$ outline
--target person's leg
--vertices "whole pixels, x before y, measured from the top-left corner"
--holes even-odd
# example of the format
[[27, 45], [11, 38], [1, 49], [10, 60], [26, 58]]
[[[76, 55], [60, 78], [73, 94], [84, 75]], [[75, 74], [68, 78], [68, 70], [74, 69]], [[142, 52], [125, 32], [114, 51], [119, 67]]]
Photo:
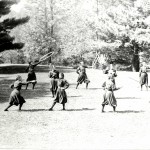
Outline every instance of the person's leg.
[[52, 89], [52, 97], [54, 98], [55, 93]]
[[22, 103], [20, 104], [19, 105], [19, 109], [20, 111], [23, 105], [23, 103]]
[[34, 89], [36, 84], [36, 82], [34, 82], [33, 85], [32, 89]]
[[53, 103], [50, 109], [49, 110], [49, 111], [53, 110], [54, 105], [55, 107], [56, 102], [53, 102]]
[[63, 105], [63, 110], [65, 110], [65, 103], [61, 104]]
[[149, 85], [145, 84], [146, 89], [148, 92], [148, 86]]
[[8, 107], [9, 108], [13, 105], [11, 104], [7, 105], [9, 106], [3, 111], [8, 111]]
[[77, 82], [76, 89], [78, 88], [79, 84], [79, 82]]
[[142, 86], [144, 85], [141, 85], [141, 92], [142, 90]]
[[28, 84], [27, 82], [26, 86], [26, 90], [27, 90], [29, 82]]
[[104, 109], [105, 105], [103, 103], [102, 105], [102, 112], [104, 112]]
[[116, 109], [116, 106], [113, 106], [113, 110], [115, 113]]
[[88, 84], [90, 83], [86, 83], [86, 89], [88, 89]]

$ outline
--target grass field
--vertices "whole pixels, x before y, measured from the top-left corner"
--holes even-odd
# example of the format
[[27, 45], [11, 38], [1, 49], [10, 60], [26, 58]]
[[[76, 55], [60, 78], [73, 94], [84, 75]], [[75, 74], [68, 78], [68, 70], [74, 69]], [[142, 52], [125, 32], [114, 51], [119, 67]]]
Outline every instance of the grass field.
[[[0, 149], [53, 149], [119, 149], [150, 149], [150, 143], [148, 139], [150, 138], [150, 118], [149, 120], [150, 112], [150, 88], [147, 92], [143, 87], [143, 91], [140, 90], [138, 73], [126, 72], [118, 72], [118, 76], [116, 79], [116, 85], [122, 89], [114, 92], [118, 102], [117, 113], [113, 113], [111, 106], [106, 106], [105, 113], [101, 113], [101, 107], [103, 90], [102, 90], [101, 86], [106, 77], [100, 70], [87, 69], [88, 76], [91, 81], [89, 89], [85, 90], [85, 85], [80, 85], [78, 89], [75, 89], [77, 76], [74, 69], [64, 69], [60, 71], [65, 72], [65, 77], [71, 85], [66, 91], [68, 96], [68, 102], [66, 107], [67, 111], [61, 111], [62, 107], [59, 103], [54, 107], [54, 111], [48, 111], [53, 101], [51, 94], [49, 91], [49, 84], [48, 71], [46, 68], [45, 70], [37, 73], [38, 84], [33, 91], [30, 84], [28, 91], [23, 88], [22, 94], [26, 101], [21, 112], [18, 111], [18, 107], [12, 106], [8, 112], [3, 111], [8, 104], [8, 100], [11, 90], [8, 86], [13, 82], [17, 74], [12, 72], [9, 74], [0, 74], [0, 145]], [[25, 81], [27, 75], [26, 73], [20, 73]]]

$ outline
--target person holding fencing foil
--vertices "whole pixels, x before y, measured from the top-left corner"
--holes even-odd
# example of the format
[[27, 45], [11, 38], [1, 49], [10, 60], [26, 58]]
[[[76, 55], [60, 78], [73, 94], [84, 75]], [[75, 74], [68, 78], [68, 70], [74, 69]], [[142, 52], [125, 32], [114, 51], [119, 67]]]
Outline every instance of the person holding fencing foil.
[[142, 86], [145, 85], [147, 90], [148, 90], [148, 79], [147, 68], [145, 62], [143, 62], [142, 66], [139, 71], [140, 82], [141, 90], [142, 92]]
[[76, 90], [78, 88], [79, 84], [82, 84], [84, 82], [86, 85], [86, 90], [88, 87], [88, 83], [89, 85], [90, 81], [87, 76], [86, 71], [87, 66], [84, 65], [84, 62], [81, 62], [79, 67], [78, 67], [76, 72], [79, 74], [77, 81]]
[[[32, 89], [34, 89], [35, 85], [37, 82], [36, 75], [34, 70], [37, 65], [41, 63], [41, 61], [37, 62], [38, 63], [34, 63], [31, 61], [30, 60], [29, 65], [26, 70], [28, 72], [28, 76], [26, 81], [28, 82], [29, 80], [31, 84], [32, 82], [33, 86]], [[28, 83], [26, 86], [26, 90], [28, 87]]]
[[9, 108], [14, 105], [18, 106], [19, 104], [19, 109], [20, 111], [23, 105], [26, 101], [24, 99], [21, 95], [21, 91], [20, 93], [22, 85], [26, 85], [28, 83], [24, 83], [22, 82], [22, 78], [19, 74], [16, 78], [16, 81], [12, 84], [9, 86], [14, 89], [13, 90], [10, 95], [9, 101], [9, 105], [8, 106], [4, 111], [8, 111], [8, 107]]
[[54, 101], [50, 109], [48, 110], [51, 111], [52, 111], [54, 106], [55, 106], [56, 103], [59, 103], [63, 105], [63, 110], [65, 110], [65, 105], [67, 102], [67, 95], [65, 89], [67, 89], [69, 86], [69, 82], [68, 84], [67, 80], [64, 79], [64, 75], [65, 74], [61, 73], [59, 74], [59, 78], [57, 82], [58, 87]]
[[114, 92], [115, 88], [115, 85], [112, 79], [112, 76], [110, 75], [108, 75], [108, 79], [103, 83], [102, 87], [103, 87], [105, 91], [103, 95], [102, 111], [103, 113], [104, 111], [104, 109], [105, 105], [109, 105], [113, 107], [113, 111], [115, 112], [117, 104], [116, 98], [115, 98], [113, 90]]
[[35, 69], [34, 71], [35, 67], [43, 61], [50, 57], [52, 54], [52, 52], [49, 53], [40, 58], [41, 59], [37, 62], [36, 63], [31, 61], [30, 60], [29, 65], [26, 70], [28, 72], [28, 76], [26, 81], [29, 82], [26, 86], [26, 90], [28, 88], [28, 84], [31, 83], [33, 84], [32, 90], [33, 89], [35, 88], [35, 85], [37, 82], [35, 71]]

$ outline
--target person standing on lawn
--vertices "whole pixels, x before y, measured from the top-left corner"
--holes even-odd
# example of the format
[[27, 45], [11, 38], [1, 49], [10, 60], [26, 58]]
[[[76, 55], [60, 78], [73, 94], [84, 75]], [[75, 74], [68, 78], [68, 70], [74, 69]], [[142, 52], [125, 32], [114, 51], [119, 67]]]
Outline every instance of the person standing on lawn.
[[79, 84], [82, 84], [84, 82], [86, 85], [86, 90], [88, 87], [88, 83], [89, 85], [90, 81], [87, 76], [86, 71], [87, 66], [84, 65], [84, 62], [81, 62], [79, 67], [78, 67], [76, 71], [79, 75], [77, 81], [76, 90], [78, 88]]
[[[32, 85], [32, 89], [34, 89], [37, 82], [36, 73], [35, 75], [35, 70], [34, 70], [37, 65], [41, 63], [41, 61], [36, 62], [36, 63], [31, 61], [30, 60], [29, 65], [26, 70], [28, 72], [28, 76], [26, 81], [28, 82], [29, 80], [31, 84], [32, 82], [33, 87]], [[28, 83], [26, 86], [26, 90], [28, 87]]]
[[59, 72], [55, 70], [54, 66], [52, 69], [52, 70], [49, 71], [49, 75], [48, 75], [50, 79], [50, 91], [52, 92], [52, 96], [53, 98], [56, 94], [57, 88], [58, 88], [57, 81], [59, 77]]
[[10, 86], [13, 90], [10, 95], [9, 100], [9, 104], [5, 110], [3, 111], [8, 111], [9, 108], [14, 105], [18, 106], [19, 104], [19, 109], [20, 111], [23, 105], [26, 101], [24, 99], [21, 95], [21, 91], [20, 93], [22, 86], [23, 85], [25, 85], [29, 83], [24, 83], [22, 82], [22, 78], [19, 74], [16, 78], [16, 81], [12, 84]]
[[[35, 62], [30, 61], [29, 64], [29, 65], [26, 70], [28, 72], [28, 76], [26, 81], [29, 82], [27, 81], [31, 81], [29, 83], [32, 83], [33, 85], [32, 89], [36, 88], [35, 87], [35, 85], [37, 82], [35, 71], [35, 69], [34, 71], [35, 67], [43, 61], [50, 57], [52, 57], [50, 56], [54, 53], [52, 52], [50, 52], [48, 53], [42, 57], [41, 57], [39, 61]], [[28, 84], [26, 86], [26, 90], [28, 88]]]
[[57, 90], [56, 95], [54, 99], [54, 101], [50, 109], [48, 110], [51, 111], [52, 111], [54, 106], [55, 106], [56, 103], [59, 103], [63, 105], [63, 110], [65, 110], [65, 105], [67, 102], [67, 95], [65, 90], [69, 87], [69, 82], [68, 84], [67, 80], [64, 79], [64, 75], [65, 74], [61, 73], [59, 74], [59, 78], [57, 82], [58, 87]]
[[139, 71], [140, 82], [141, 90], [142, 92], [142, 88], [144, 84], [145, 85], [147, 90], [148, 90], [148, 76], [146, 64], [144, 61], [142, 64], [142, 66]]
[[105, 105], [109, 105], [113, 107], [113, 110], [115, 113], [116, 109], [117, 103], [116, 99], [114, 95], [114, 92], [113, 92], [115, 89], [115, 85], [112, 79], [112, 75], [110, 73], [108, 76], [108, 79], [104, 82], [102, 86], [105, 92], [104, 92], [103, 96], [102, 111], [103, 113], [104, 111], [104, 109]]

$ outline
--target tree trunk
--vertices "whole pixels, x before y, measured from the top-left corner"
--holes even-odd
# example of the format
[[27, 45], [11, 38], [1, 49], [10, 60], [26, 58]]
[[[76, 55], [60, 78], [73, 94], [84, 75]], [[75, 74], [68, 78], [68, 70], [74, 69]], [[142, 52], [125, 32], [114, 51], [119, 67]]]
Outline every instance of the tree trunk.
[[138, 51], [137, 49], [133, 55], [132, 62], [132, 71], [134, 72], [138, 72], [139, 70], [139, 63], [140, 65], [139, 58]]
[[[52, 63], [52, 57], [49, 57], [48, 62], [48, 64]], [[52, 52], [52, 48], [49, 48], [48, 52]]]
[[139, 57], [139, 50], [140, 48], [137, 42], [133, 41], [132, 40], [133, 48], [132, 46], [134, 53], [133, 52], [132, 63], [132, 71], [137, 72], [139, 71], [140, 60]]

